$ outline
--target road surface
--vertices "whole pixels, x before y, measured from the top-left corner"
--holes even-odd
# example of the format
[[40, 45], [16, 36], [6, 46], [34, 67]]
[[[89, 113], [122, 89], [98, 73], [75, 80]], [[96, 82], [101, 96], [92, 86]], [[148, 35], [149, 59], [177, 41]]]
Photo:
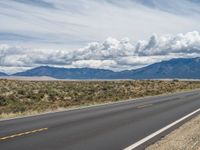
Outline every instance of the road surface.
[[[144, 98], [135, 100], [86, 108], [68, 111], [52, 113], [29, 117], [0, 121], [0, 149], [3, 150], [74, 150], [121, 150], [126, 148], [153, 133], [179, 119], [200, 108], [200, 90], [196, 90], [190, 92], [178, 93], [169, 95]], [[142, 149], [150, 143], [153, 142], [174, 128], [174, 127], [158, 135], [137, 147], [136, 149]]]

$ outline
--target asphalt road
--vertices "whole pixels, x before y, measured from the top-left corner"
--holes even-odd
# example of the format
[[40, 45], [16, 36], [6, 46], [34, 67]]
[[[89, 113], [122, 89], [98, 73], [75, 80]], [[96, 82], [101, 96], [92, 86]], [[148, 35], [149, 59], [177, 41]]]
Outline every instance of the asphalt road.
[[[74, 150], [120, 150], [127, 147], [160, 129], [199, 108], [200, 108], [200, 90], [190, 92], [180, 93], [164, 96], [159, 96], [118, 103], [99, 106], [76, 110], [47, 114], [36, 116], [10, 120], [0, 121], [0, 149], [3, 150]], [[148, 143], [142, 145], [147, 145]]]

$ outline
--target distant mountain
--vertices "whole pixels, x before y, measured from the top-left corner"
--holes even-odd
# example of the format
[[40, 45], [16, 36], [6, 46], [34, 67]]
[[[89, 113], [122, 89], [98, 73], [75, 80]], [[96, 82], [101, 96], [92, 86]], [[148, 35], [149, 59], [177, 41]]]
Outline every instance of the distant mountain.
[[110, 70], [101, 69], [83, 68], [69, 68], [71, 69], [64, 68], [60, 68], [45, 66], [38, 67], [27, 71], [14, 74], [14, 76], [48, 76], [59, 79], [168, 79], [172, 78], [189, 79], [200, 79], [200, 58], [179, 58], [177, 59], [172, 59], [168, 61], [164, 61], [150, 65], [149, 66], [134, 70], [129, 70], [118, 72], [114, 72]]
[[176, 59], [172, 59], [168, 61], [164, 61], [150, 65], [146, 67], [141, 68], [136, 70], [126, 71], [121, 72], [121, 76], [126, 78], [139, 79], [169, 79], [173, 78], [188, 79], [200, 79], [200, 58], [180, 58]]
[[110, 78], [111, 75], [116, 73], [110, 70], [99, 69], [85, 68], [59, 68], [46, 66], [42, 66], [40, 67], [39, 67], [25, 71], [26, 72], [20, 72], [13, 75], [16, 76], [48, 76], [59, 79], [103, 79]]
[[6, 76], [8, 75], [2, 72], [0, 72], [0, 76]]

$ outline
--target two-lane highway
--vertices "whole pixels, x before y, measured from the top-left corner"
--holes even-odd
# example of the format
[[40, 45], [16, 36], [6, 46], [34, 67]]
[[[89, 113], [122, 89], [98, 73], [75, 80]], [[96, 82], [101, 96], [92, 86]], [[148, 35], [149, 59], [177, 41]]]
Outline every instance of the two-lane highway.
[[[156, 97], [143, 98], [136, 100], [104, 105], [75, 110], [52, 113], [29, 117], [0, 121], [0, 149], [4, 150], [76, 150], [121, 150], [126, 148], [150, 135], [183, 117], [200, 108], [200, 90], [196, 90], [190, 92], [180, 93], [163, 96], [154, 96]], [[141, 144], [142, 146], [137, 148], [144, 148], [150, 141]], [[152, 141], [166, 133], [162, 133], [152, 139]]]

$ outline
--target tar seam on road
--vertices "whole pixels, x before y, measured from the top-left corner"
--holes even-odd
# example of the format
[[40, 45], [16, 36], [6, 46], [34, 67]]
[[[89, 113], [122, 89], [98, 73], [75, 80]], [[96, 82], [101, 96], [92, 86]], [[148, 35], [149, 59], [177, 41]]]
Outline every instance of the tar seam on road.
[[151, 139], [155, 137], [161, 133], [169, 129], [179, 123], [194, 115], [195, 115], [195, 114], [200, 112], [200, 108], [187, 115], [172, 123], [157, 131], [144, 138], [128, 147], [123, 150], [132, 150], [138, 147]]
[[137, 106], [138, 109], [144, 108], [154, 105], [152, 104], [147, 104], [145, 105]]
[[8, 136], [7, 136], [0, 138], [0, 142], [1, 141], [13, 138], [22, 136], [35, 133], [40, 132], [47, 130], [49, 129], [47, 128], [40, 128], [42, 129], [38, 129], [34, 130], [21, 133], [15, 134]]

